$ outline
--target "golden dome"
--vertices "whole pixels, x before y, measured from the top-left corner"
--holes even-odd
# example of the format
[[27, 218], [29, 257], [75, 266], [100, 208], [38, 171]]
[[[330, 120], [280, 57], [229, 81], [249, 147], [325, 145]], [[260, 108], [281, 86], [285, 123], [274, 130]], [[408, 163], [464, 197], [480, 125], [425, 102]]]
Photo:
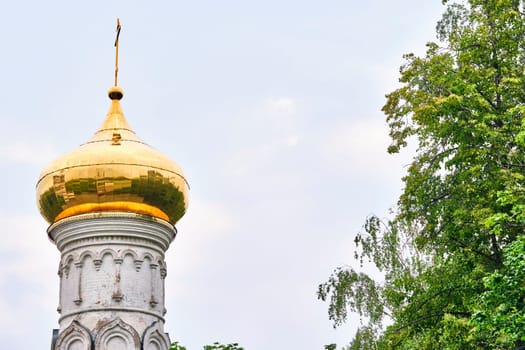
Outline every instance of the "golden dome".
[[38, 205], [42, 215], [51, 224], [61, 219], [75, 215], [95, 212], [122, 211], [148, 215], [165, 220], [174, 224], [184, 215], [188, 201], [188, 184], [180, 167], [174, 162], [142, 141], [130, 127], [125, 119], [119, 102], [123, 95], [122, 89], [114, 87], [109, 90], [111, 106], [103, 124], [90, 140], [49, 164], [41, 173], [36, 188]]

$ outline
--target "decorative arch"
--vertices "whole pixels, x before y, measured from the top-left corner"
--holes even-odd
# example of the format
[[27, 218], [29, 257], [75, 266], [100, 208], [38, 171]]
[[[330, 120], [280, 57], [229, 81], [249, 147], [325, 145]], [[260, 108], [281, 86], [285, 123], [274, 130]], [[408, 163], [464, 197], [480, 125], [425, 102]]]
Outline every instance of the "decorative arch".
[[133, 263], [137, 272], [140, 271], [140, 270], [142, 266], [143, 260], [139, 259], [138, 255], [136, 251], [131, 249], [126, 249], [120, 255], [122, 259], [124, 259], [128, 256], [131, 256], [132, 260], [133, 258]]
[[144, 350], [162, 350], [166, 349], [166, 345], [164, 345], [164, 341], [163, 340], [159, 338], [155, 338], [151, 337], [147, 342], [144, 348]]
[[157, 259], [157, 263], [159, 266], [159, 268], [166, 268], [166, 264], [164, 260], [162, 258], [158, 257]]
[[67, 265], [72, 263], [75, 260], [75, 256], [72, 254], [70, 254], [66, 256], [63, 260], [63, 265]]
[[117, 258], [117, 254], [114, 250], [110, 248], [105, 248], [107, 249], [103, 249], [99, 254], [99, 259], [103, 259], [105, 255], [111, 255], [113, 259]]
[[95, 348], [98, 350], [141, 350], [140, 336], [130, 325], [118, 318], [106, 323], [99, 328], [95, 341]]
[[93, 350], [95, 349], [93, 341], [93, 337], [90, 331], [85, 327], [75, 320], [65, 329], [59, 334], [56, 340], [55, 346], [52, 350]]
[[141, 342], [142, 346], [141, 350], [163, 350], [168, 348], [170, 343], [169, 337], [165, 334], [157, 321], [154, 321], [151, 325], [147, 327], [143, 333]]
[[70, 278], [69, 277], [69, 274], [74, 261], [75, 261], [75, 257], [71, 254], [70, 254], [63, 260], [62, 267], [62, 273], [64, 274], [66, 279]]
[[154, 260], [154, 261], [158, 266], [162, 266], [163, 262], [163, 261], [162, 257], [157, 255]]
[[154, 261], [154, 258], [151, 253], [145, 252], [143, 255], [141, 260], [149, 260], [150, 263]]
[[79, 261], [82, 262], [88, 257], [95, 259], [95, 253], [90, 250], [85, 250], [87, 251], [82, 252], [79, 257]]
[[159, 268], [160, 274], [161, 279], [165, 279], [167, 275], [167, 266], [164, 260], [163, 260], [159, 258], [158, 261]]
[[57, 273], [60, 278], [62, 278], [63, 274], [64, 264], [63, 266], [62, 262], [59, 262], [58, 270]]
[[138, 259], [138, 255], [137, 254], [134, 250], [130, 249], [127, 249], [123, 251], [120, 256], [122, 258], [126, 257], [127, 255], [131, 255], [134, 260], [136, 260]]

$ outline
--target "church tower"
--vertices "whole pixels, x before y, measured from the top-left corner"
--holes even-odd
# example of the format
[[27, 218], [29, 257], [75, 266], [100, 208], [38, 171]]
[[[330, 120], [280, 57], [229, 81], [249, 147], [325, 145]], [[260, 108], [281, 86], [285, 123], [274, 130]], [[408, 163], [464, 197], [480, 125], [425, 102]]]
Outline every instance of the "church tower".
[[[109, 89], [110, 109], [102, 125], [88, 141], [49, 164], [42, 172], [36, 185], [37, 201], [41, 214], [49, 223], [48, 236], [61, 252], [58, 274], [60, 279], [59, 312], [59, 329], [53, 332], [51, 350], [166, 350], [169, 346], [170, 340], [163, 327], [166, 310], [164, 304], [165, 288], [164, 283], [167, 272], [164, 255], [177, 233], [174, 225], [185, 213], [188, 202], [188, 184], [180, 166], [141, 140], [131, 128], [124, 117], [120, 102], [124, 95], [122, 89], [117, 86], [117, 67], [115, 73], [115, 86]], [[118, 37], [117, 33], [117, 64], [118, 68]]]

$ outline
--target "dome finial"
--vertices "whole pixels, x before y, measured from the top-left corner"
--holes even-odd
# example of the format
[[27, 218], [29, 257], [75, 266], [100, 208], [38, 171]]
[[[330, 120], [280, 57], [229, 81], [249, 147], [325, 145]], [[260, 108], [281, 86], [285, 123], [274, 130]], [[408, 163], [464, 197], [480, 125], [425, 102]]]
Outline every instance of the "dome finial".
[[114, 86], [110, 88], [108, 92], [108, 95], [111, 100], [121, 100], [123, 96], [123, 91], [120, 87]]
[[116, 37], [114, 45], [115, 47], [115, 51], [116, 55], [115, 56], [116, 60], [115, 61], [115, 67], [114, 86], [109, 89], [108, 94], [109, 98], [112, 100], [118, 100], [122, 99], [123, 95], [123, 91], [122, 89], [118, 87], [118, 57], [119, 43], [119, 39], [121, 28], [120, 18], [117, 18]]
[[117, 18], [116, 37], [114, 47], [115, 45], [116, 54], [115, 69], [114, 86], [117, 87], [118, 85], [118, 59], [119, 41], [119, 37], [121, 29], [121, 26], [119, 18]]

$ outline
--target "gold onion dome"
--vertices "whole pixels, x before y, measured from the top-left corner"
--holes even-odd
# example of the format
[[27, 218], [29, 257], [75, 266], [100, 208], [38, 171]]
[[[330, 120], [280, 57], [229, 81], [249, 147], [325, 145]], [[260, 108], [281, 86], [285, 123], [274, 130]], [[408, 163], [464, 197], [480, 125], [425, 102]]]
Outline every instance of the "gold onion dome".
[[122, 89], [115, 86], [109, 90], [111, 105], [105, 120], [99, 130], [85, 143], [49, 164], [41, 173], [36, 188], [39, 209], [44, 218], [50, 223], [54, 223], [62, 219], [80, 214], [118, 211], [131, 212], [159, 218], [174, 224], [184, 215], [188, 201], [188, 184], [180, 166], [142, 141], [130, 127], [124, 117], [120, 103], [123, 93]]

